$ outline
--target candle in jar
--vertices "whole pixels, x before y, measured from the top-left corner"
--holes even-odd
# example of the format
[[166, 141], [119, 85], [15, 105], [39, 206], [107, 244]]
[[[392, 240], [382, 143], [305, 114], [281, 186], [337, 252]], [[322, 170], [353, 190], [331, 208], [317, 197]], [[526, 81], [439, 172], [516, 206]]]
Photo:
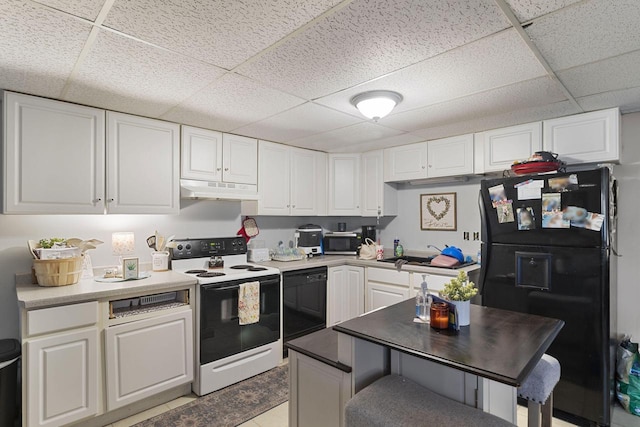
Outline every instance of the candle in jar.
[[438, 329], [447, 329], [449, 322], [449, 307], [447, 303], [441, 302], [435, 302], [431, 304], [430, 315], [431, 319], [431, 327]]

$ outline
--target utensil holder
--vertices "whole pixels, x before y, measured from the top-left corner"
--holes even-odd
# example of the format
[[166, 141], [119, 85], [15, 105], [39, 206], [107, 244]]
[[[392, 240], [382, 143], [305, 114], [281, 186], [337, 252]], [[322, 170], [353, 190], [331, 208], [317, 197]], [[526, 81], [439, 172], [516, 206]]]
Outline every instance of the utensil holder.
[[169, 252], [165, 251], [154, 251], [152, 254], [152, 271], [167, 271], [169, 263]]

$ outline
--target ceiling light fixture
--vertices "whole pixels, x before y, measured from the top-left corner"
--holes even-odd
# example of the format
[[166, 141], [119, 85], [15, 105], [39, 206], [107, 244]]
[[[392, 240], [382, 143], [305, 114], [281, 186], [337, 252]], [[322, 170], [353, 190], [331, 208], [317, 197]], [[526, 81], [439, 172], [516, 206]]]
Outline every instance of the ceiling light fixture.
[[360, 112], [364, 116], [377, 122], [380, 118], [384, 117], [390, 113], [396, 105], [400, 103], [403, 99], [402, 95], [396, 92], [384, 90], [376, 90], [361, 93], [354, 96], [350, 101]]

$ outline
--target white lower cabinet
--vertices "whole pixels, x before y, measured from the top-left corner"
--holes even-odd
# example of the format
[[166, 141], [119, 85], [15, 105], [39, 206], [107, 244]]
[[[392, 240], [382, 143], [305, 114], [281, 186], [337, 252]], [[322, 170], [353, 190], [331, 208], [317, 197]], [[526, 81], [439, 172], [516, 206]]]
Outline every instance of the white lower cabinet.
[[27, 358], [27, 406], [28, 410], [26, 424], [30, 426], [61, 426], [96, 414], [98, 406], [98, 377], [100, 373], [98, 367], [98, 329], [94, 327], [28, 341], [26, 346]]
[[410, 276], [408, 272], [399, 272], [395, 270], [374, 268], [367, 268], [367, 276], [365, 306], [365, 311], [370, 311], [382, 307], [389, 306], [408, 299], [410, 296], [411, 287]]
[[328, 268], [327, 297], [327, 327], [332, 326], [358, 316], [364, 312], [364, 268], [353, 266], [340, 266]]
[[105, 354], [106, 370], [107, 410], [112, 410], [126, 405], [193, 380], [193, 345], [192, 310], [183, 311], [110, 327], [105, 330]]

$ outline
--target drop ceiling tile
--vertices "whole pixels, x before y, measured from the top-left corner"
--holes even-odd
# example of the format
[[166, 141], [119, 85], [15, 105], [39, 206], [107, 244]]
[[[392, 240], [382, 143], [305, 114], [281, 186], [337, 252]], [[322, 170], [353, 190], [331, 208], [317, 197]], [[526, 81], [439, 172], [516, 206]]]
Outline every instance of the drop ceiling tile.
[[577, 98], [577, 101], [582, 108], [586, 111], [592, 111], [609, 108], [618, 107], [620, 108], [621, 113], [627, 113], [640, 111], [640, 87], [635, 87], [622, 90], [608, 92]]
[[384, 138], [352, 145], [348, 146], [348, 147], [343, 144], [330, 142], [325, 145], [325, 151], [336, 153], [343, 152], [364, 152], [374, 150], [409, 144], [418, 142], [425, 141], [424, 137], [419, 136], [407, 133], [396, 135]]
[[116, 0], [105, 21], [105, 25], [109, 27], [144, 40], [224, 68], [230, 69], [274, 43], [337, 4], [340, 0], [320, 0], [298, 1], [294, 0], [272, 1], [230, 0], [184, 0], [180, 1], [170, 0]]
[[614, 1], [601, 0], [583, 2], [577, 5], [543, 17], [533, 23], [526, 31], [553, 69], [557, 71], [583, 64], [597, 61], [624, 53], [637, 50], [640, 46], [640, 31], [638, 31], [638, 22], [640, 22], [640, 8], [637, 0], [618, 0]]
[[365, 122], [315, 135], [308, 137], [290, 141], [291, 145], [324, 151], [328, 151], [335, 147], [341, 147], [343, 152], [357, 151], [355, 147], [361, 144], [395, 136], [401, 135], [403, 132], [378, 125], [372, 122]]
[[441, 125], [419, 130], [414, 133], [426, 140], [430, 140], [494, 129], [537, 121], [542, 120], [576, 114], [580, 112], [575, 106], [568, 101], [561, 101], [561, 102], [532, 107], [519, 110], [513, 110], [506, 113], [488, 116], [477, 117], [473, 117], [453, 123]]
[[634, 52], [606, 59], [601, 61], [580, 66], [558, 73], [560, 79], [574, 97], [581, 97], [598, 93], [640, 86], [640, 50]]
[[266, 119], [249, 125], [234, 129], [235, 133], [278, 142], [286, 142], [294, 139], [298, 139], [350, 125], [363, 121], [349, 115], [309, 102]]
[[159, 116], [197, 91], [219, 78], [225, 73], [222, 69], [119, 35], [107, 30], [101, 30], [89, 53], [81, 65], [64, 99], [80, 103], [98, 106], [103, 108], [154, 117]]
[[229, 131], [251, 123], [256, 122], [289, 109], [305, 102], [303, 100], [267, 87], [244, 77], [230, 73], [200, 91], [161, 117], [164, 119], [221, 131]]
[[450, 1], [436, 0], [413, 1], [409, 0], [357, 0], [332, 15], [318, 21], [299, 34], [258, 58], [238, 68], [238, 72], [308, 99], [315, 99], [386, 74], [504, 29], [508, 27], [508, 23], [494, 2], [489, 0]]
[[414, 132], [420, 129], [468, 120], [479, 117], [501, 114], [511, 111], [558, 102], [566, 99], [563, 93], [555, 82], [549, 78], [544, 77], [480, 93], [420, 109], [394, 114], [382, 119], [385, 126], [410, 132]]
[[50, 97], [58, 97], [77, 60], [91, 29], [90, 25], [52, 11], [17, 0], [3, 0], [0, 5], [0, 88], [12, 90]]
[[34, 1], [61, 11], [93, 21], [95, 20], [101, 10], [105, 0], [85, 0], [81, 1], [73, 0], [34, 0]]
[[394, 109], [394, 114], [400, 112], [430, 105], [490, 89], [546, 75], [546, 71], [531, 52], [514, 29], [509, 29], [455, 49], [375, 80], [319, 99], [315, 102], [352, 114], [359, 114], [350, 102], [351, 97], [359, 93], [372, 90], [392, 90], [401, 93], [405, 99]]
[[506, 1], [520, 22], [526, 22], [538, 17], [542, 16], [573, 4], [581, 0], [506, 0]]

